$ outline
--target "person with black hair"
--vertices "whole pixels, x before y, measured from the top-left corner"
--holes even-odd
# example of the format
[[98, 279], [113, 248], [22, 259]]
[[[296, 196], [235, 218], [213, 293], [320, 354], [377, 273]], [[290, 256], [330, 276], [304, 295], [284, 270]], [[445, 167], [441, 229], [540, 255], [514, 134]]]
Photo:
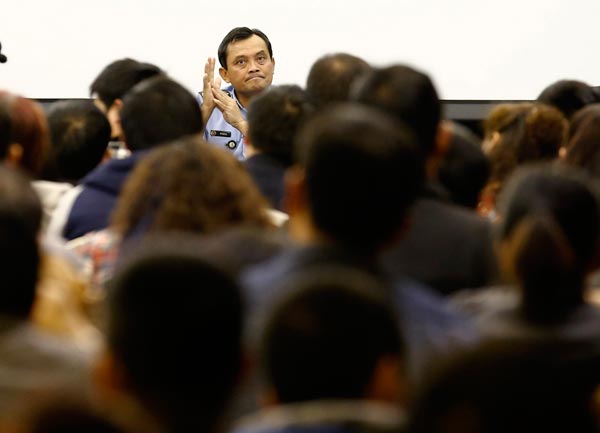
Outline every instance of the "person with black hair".
[[255, 317], [260, 317], [266, 307], [282, 293], [281, 286], [288, 279], [316, 266], [331, 264], [361, 269], [389, 282], [393, 288], [390, 302], [397, 306], [408, 351], [409, 365], [414, 378], [425, 365], [431, 347], [444, 348], [470, 334], [462, 319], [449, 310], [439, 297], [417, 283], [400, 277], [388, 280], [377, 264], [378, 255], [397, 238], [402, 236], [410, 207], [418, 193], [423, 175], [423, 164], [413, 136], [409, 130], [377, 110], [354, 104], [347, 104], [317, 113], [300, 131], [295, 142], [297, 162], [288, 172], [286, 179], [286, 199], [290, 216], [289, 231], [298, 246], [288, 250], [268, 262], [250, 269], [242, 276]]
[[151, 417], [159, 431], [174, 433], [195, 431], [209, 433], [221, 432], [223, 415], [241, 373], [242, 359], [241, 344], [243, 311], [242, 298], [238, 285], [226, 273], [210, 263], [200, 253], [193, 236], [185, 235], [155, 237], [130, 254], [122, 263], [112, 283], [108, 301], [107, 349], [97, 364], [98, 391], [106, 408], [111, 411], [139, 405], [143, 417]]
[[73, 100], [58, 102], [52, 105], [48, 113], [48, 123], [50, 131], [50, 146], [40, 179], [34, 180], [33, 185], [42, 200], [44, 210], [44, 227], [46, 227], [61, 197], [101, 162], [107, 150], [111, 132], [110, 124], [103, 113], [90, 101], [77, 101]]
[[335, 53], [326, 55], [321, 57], [312, 65], [307, 78], [306, 89], [309, 101], [318, 109], [334, 103], [345, 102], [349, 100], [353, 86], [359, 79], [367, 74], [371, 69], [370, 65], [362, 59], [353, 55], [346, 53]]
[[447, 150], [442, 159], [438, 174], [439, 181], [446, 189], [452, 202], [473, 210], [477, 208], [481, 192], [488, 180], [490, 173], [490, 161], [481, 149], [481, 140], [476, 135], [463, 125], [456, 123], [450, 123], [450, 139]]
[[386, 296], [386, 288], [372, 276], [356, 270], [332, 267], [324, 267], [290, 280], [285, 289], [286, 294], [268, 314], [262, 334], [260, 348], [260, 366], [266, 381], [263, 395], [264, 409], [241, 420], [234, 433], [249, 432], [278, 433], [300, 430], [313, 433], [328, 431], [345, 432], [399, 431], [404, 420], [403, 405], [408, 386], [403, 367], [404, 349], [396, 315]]
[[179, 138], [190, 135], [200, 134], [203, 128], [202, 116], [196, 100], [184, 87], [167, 77], [160, 76], [143, 81], [128, 93], [124, 99], [120, 113], [122, 128], [127, 146], [132, 152], [131, 156], [123, 159], [112, 159], [96, 168], [83, 179], [78, 187], [64, 196], [58, 206], [49, 227], [49, 234], [71, 240], [93, 231], [103, 229], [109, 225], [109, 218], [125, 180], [140, 159], [144, 157], [149, 149]]
[[430, 376], [411, 405], [411, 413], [408, 431], [415, 433], [525, 433], [534, 432], [561, 433], [565, 432], [598, 433], [597, 407], [592, 406], [600, 379], [598, 366], [600, 362], [600, 348], [597, 343], [592, 345], [575, 342], [562, 342], [552, 341], [536, 342], [517, 340], [508, 338], [487, 342], [440, 364], [435, 373]]
[[[209, 58], [205, 66], [205, 73], [203, 79], [203, 90], [198, 94], [198, 98], [206, 124], [204, 135], [207, 141], [230, 150], [239, 159], [245, 159], [244, 137], [248, 134], [247, 110], [251, 100], [270, 86], [272, 82], [275, 64], [271, 43], [266, 35], [262, 31], [245, 27], [236, 27], [225, 36], [218, 48], [219, 72], [220, 78], [214, 78], [215, 58]], [[221, 79], [230, 85], [221, 90]]]
[[146, 79], [159, 75], [163, 73], [160, 68], [152, 64], [140, 62], [129, 58], [125, 58], [113, 62], [106, 66], [90, 85], [90, 95], [95, 99], [94, 103], [106, 116], [110, 123], [111, 129], [111, 140], [117, 142], [123, 140], [123, 136], [120, 119], [120, 112], [125, 94], [139, 83]]
[[553, 338], [594, 342], [600, 335], [600, 308], [585, 302], [586, 277], [597, 267], [600, 230], [600, 206], [595, 184], [582, 173], [569, 167], [548, 164], [521, 168], [509, 181], [499, 201], [500, 223], [497, 240], [501, 268], [507, 278], [514, 285], [493, 288], [474, 294], [465, 293], [456, 297], [457, 303], [472, 312], [481, 334], [486, 337]]
[[33, 393], [47, 391], [51, 389], [76, 390], [86, 389], [89, 366], [88, 356], [69, 341], [56, 337], [41, 327], [34, 325], [34, 302], [40, 302], [36, 297], [36, 288], [40, 274], [41, 253], [37, 241], [42, 215], [41, 203], [31, 185], [20, 173], [6, 167], [0, 167], [0, 272], [2, 276], [2, 289], [0, 293], [0, 421], [10, 419], [12, 407]]
[[107, 150], [107, 146], [111, 136], [111, 127], [105, 115], [90, 101], [67, 100], [55, 103], [50, 108], [47, 115], [50, 132], [51, 142], [50, 150], [42, 176], [45, 179], [53, 181], [62, 181], [76, 184], [101, 162]]
[[557, 108], [569, 121], [574, 113], [588, 105], [600, 102], [600, 98], [596, 89], [581, 81], [575, 80], [559, 80], [546, 87], [537, 98], [537, 101]]
[[307, 101], [305, 92], [299, 86], [278, 86], [270, 89], [252, 100], [248, 113], [248, 135], [246, 139], [246, 157], [245, 166], [260, 190], [275, 209], [283, 210], [284, 178], [285, 170], [291, 166], [293, 161], [293, 140], [297, 131], [312, 112], [312, 107]]
[[404, 65], [395, 65], [373, 71], [360, 82], [353, 96], [356, 101], [374, 107], [404, 123], [414, 132], [422, 159], [421, 165], [426, 174], [426, 179], [419, 187], [419, 196], [412, 211], [411, 222], [405, 235], [383, 258], [386, 269], [393, 274], [409, 276], [428, 285], [445, 294], [467, 287], [482, 287], [496, 276], [492, 246], [491, 224], [473, 212], [450, 203], [445, 190], [440, 184], [438, 177], [439, 166], [448, 145], [450, 129], [446, 123], [442, 121], [441, 104], [435, 87], [429, 76], [422, 72]]

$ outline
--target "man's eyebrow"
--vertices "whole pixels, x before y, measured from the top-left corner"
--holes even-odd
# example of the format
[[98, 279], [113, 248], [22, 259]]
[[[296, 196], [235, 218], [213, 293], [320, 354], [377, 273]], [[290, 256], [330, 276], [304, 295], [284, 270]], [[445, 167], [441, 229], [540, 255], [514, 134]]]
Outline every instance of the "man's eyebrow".
[[239, 55], [235, 57], [234, 57], [233, 61], [236, 61], [240, 59], [246, 58], [247, 56], [243, 54], [241, 54]]

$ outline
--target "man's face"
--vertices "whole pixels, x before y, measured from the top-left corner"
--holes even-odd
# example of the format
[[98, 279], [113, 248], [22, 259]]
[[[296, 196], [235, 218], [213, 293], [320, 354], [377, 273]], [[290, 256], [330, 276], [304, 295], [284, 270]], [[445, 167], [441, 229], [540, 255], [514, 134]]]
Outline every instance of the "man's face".
[[264, 40], [256, 35], [252, 35], [250, 38], [230, 43], [227, 50], [227, 69], [220, 68], [221, 77], [227, 82], [232, 84], [237, 94], [241, 94], [245, 96], [253, 96], [261, 92], [271, 85], [275, 63], [274, 59], [270, 57], [268, 49]]

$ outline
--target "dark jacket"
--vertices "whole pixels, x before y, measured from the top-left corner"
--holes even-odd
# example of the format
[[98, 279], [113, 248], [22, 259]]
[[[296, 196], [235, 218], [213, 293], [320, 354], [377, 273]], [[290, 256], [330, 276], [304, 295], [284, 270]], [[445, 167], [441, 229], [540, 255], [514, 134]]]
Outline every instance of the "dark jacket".
[[478, 338], [469, 320], [465, 316], [449, 306], [445, 299], [427, 287], [411, 279], [397, 276], [390, 279], [380, 271], [376, 263], [368, 259], [351, 254], [346, 250], [330, 246], [312, 246], [290, 249], [269, 261], [248, 270], [241, 278], [247, 299], [249, 322], [248, 327], [249, 337], [252, 342], [257, 336], [252, 334], [260, 329], [264, 316], [274, 301], [285, 293], [281, 292], [294, 277], [308, 270], [324, 266], [345, 267], [359, 270], [367, 273], [378, 279], [390, 289], [390, 300], [396, 307], [407, 350], [409, 372], [414, 380], [419, 380], [429, 366], [428, 363], [437, 355], [473, 342]]
[[271, 157], [265, 154], [260, 153], [250, 157], [244, 163], [248, 171], [254, 182], [260, 191], [268, 200], [274, 209], [282, 210], [282, 201], [284, 193], [284, 177], [286, 168], [282, 163]]
[[100, 230], [108, 227], [111, 215], [122, 188], [128, 176], [142, 157], [147, 154], [147, 151], [139, 151], [124, 159], [113, 159], [99, 166], [87, 175], [81, 182], [83, 189], [74, 202], [70, 212], [62, 235], [68, 240], [72, 240], [92, 231]]
[[385, 268], [390, 274], [408, 276], [417, 280], [444, 294], [452, 293], [460, 289], [483, 287], [494, 281], [497, 275], [492, 243], [492, 228], [490, 222], [471, 211], [453, 204], [446, 200], [443, 190], [432, 187], [428, 187], [422, 196], [416, 201], [410, 216], [408, 229], [400, 241], [384, 255], [383, 262]]

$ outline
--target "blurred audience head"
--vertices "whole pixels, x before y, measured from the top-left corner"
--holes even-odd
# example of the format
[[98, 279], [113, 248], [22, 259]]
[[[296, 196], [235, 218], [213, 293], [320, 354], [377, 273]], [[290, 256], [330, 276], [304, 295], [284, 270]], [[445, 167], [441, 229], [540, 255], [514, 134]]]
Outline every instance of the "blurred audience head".
[[357, 80], [367, 74], [371, 69], [370, 65], [362, 59], [353, 55], [346, 53], [337, 53], [333, 54], [328, 54], [319, 58], [312, 66], [309, 72], [306, 84], [306, 91], [310, 102], [318, 109], [322, 108], [333, 103], [347, 102], [350, 98], [350, 94], [353, 86]]
[[357, 252], [372, 254], [389, 242], [401, 231], [407, 212], [422, 184], [423, 168], [419, 151], [411, 132], [383, 113], [367, 107], [348, 104], [319, 113], [304, 126], [297, 137], [296, 150], [298, 164], [287, 176], [287, 198], [292, 226], [298, 222], [306, 223], [323, 238]]
[[164, 143], [190, 135], [199, 134], [203, 128], [203, 122], [200, 108], [197, 101], [192, 94], [179, 84], [174, 81], [163, 76], [159, 76], [144, 81], [135, 86], [123, 99], [123, 105], [120, 112], [121, 124], [123, 130], [125, 142], [128, 148], [133, 151], [148, 149]]
[[47, 154], [50, 139], [47, 121], [41, 106], [32, 100], [0, 90], [0, 160], [24, 170], [34, 177], [39, 176]]
[[385, 296], [386, 290], [369, 276], [355, 270], [325, 267], [304, 275], [289, 283], [288, 295], [273, 308], [266, 322], [261, 345], [262, 362], [273, 403], [281, 404], [323, 400], [347, 400], [368, 399], [397, 403], [400, 396], [403, 376], [401, 372], [401, 360], [403, 352], [397, 317]]
[[58, 180], [76, 183], [100, 163], [106, 153], [111, 131], [108, 121], [103, 113], [91, 101], [79, 101], [74, 100], [54, 103], [48, 113], [48, 121], [50, 129], [51, 143], [49, 155], [44, 172], [44, 177], [49, 180]]

